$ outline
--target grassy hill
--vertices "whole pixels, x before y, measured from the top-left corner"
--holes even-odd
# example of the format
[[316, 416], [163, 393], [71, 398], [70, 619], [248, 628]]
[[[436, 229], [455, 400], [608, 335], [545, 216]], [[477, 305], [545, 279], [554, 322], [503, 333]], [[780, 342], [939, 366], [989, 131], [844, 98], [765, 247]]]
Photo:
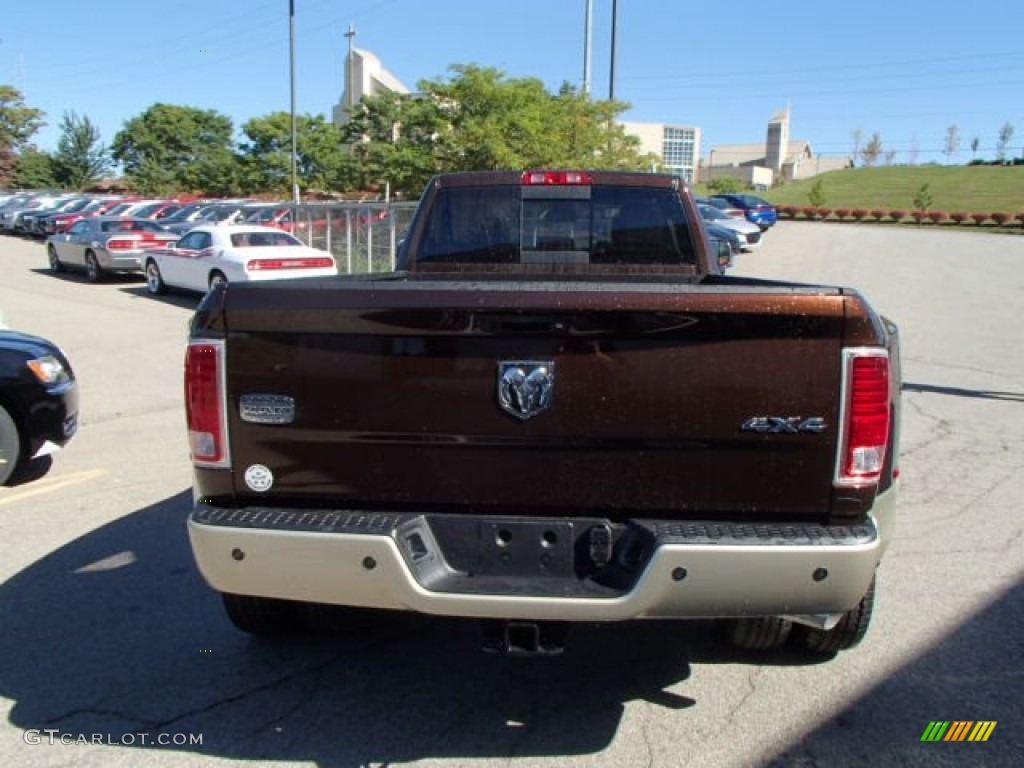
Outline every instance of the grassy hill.
[[[826, 206], [833, 208], [899, 208], [912, 209], [914, 197], [923, 184], [928, 184], [933, 201], [932, 210], [979, 212], [995, 211], [1024, 212], [1024, 165], [1011, 166], [895, 166], [847, 169], [826, 173], [814, 178], [822, 179]], [[777, 205], [808, 206], [808, 193], [816, 179], [808, 179], [789, 183], [761, 195]]]

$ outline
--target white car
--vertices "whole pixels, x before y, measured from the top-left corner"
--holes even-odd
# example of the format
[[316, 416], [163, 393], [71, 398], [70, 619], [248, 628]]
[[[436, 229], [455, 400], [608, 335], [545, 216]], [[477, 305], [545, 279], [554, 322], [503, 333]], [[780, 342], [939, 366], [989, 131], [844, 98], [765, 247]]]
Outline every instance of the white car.
[[714, 224], [734, 231], [740, 236], [742, 243], [742, 250], [749, 251], [760, 246], [763, 233], [759, 226], [743, 218], [738, 218], [728, 215], [718, 208], [709, 204], [698, 203], [698, 208], [701, 216], [706, 223]]
[[164, 294], [169, 286], [203, 293], [221, 282], [288, 279], [292, 278], [333, 276], [337, 274], [337, 264], [329, 252], [309, 247], [290, 234], [275, 228], [251, 225], [205, 225], [194, 228], [169, 247], [151, 250], [145, 254], [142, 265], [148, 292], [153, 295]]

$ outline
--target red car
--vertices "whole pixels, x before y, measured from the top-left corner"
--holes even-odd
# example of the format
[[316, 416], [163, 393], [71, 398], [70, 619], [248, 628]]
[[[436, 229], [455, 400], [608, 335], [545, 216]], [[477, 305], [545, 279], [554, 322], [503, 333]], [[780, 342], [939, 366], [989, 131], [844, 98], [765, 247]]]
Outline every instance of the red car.
[[98, 199], [91, 202], [79, 210], [72, 212], [68, 212], [52, 216], [45, 220], [43, 226], [43, 235], [48, 236], [65, 232], [76, 222], [82, 219], [106, 214], [108, 210], [122, 202], [123, 198], [112, 198], [108, 199]]
[[144, 218], [157, 221], [167, 217], [183, 207], [181, 203], [171, 200], [166, 200], [147, 204], [135, 210], [131, 215], [137, 218]]
[[326, 233], [328, 222], [325, 214], [320, 211], [314, 212], [312, 220], [307, 214], [300, 215], [297, 222], [290, 207], [267, 205], [255, 207], [243, 220], [247, 223], [272, 227], [286, 231], [293, 234], [303, 234], [310, 230], [314, 236], [320, 236]]

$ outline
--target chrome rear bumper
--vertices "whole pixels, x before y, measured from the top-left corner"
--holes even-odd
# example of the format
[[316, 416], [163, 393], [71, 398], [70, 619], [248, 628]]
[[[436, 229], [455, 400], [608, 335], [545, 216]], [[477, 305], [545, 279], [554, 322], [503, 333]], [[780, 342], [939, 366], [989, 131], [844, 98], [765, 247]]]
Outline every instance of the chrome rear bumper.
[[[632, 572], [606, 579], [574, 576], [571, 568], [539, 566], [502, 575], [499, 567], [481, 566], [487, 573], [473, 573], [464, 567], [454, 567], [433, 535], [429, 516], [259, 508], [229, 510], [198, 503], [187, 524], [199, 571], [214, 589], [223, 592], [331, 604], [402, 610], [461, 617], [540, 620], [599, 621], [644, 618], [692, 618], [832, 614], [852, 608], [866, 592], [884, 549], [885, 535], [895, 493], [891, 491], [877, 498], [875, 512], [865, 524], [846, 527], [803, 525], [741, 525], [637, 520], [629, 523], [649, 538], [647, 550]], [[479, 531], [497, 531], [505, 518], [475, 518]]]

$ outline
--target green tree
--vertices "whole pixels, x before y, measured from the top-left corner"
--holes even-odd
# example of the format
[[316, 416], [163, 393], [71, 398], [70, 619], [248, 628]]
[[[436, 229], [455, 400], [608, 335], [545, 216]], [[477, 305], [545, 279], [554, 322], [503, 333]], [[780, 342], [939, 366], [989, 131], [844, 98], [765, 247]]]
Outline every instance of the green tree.
[[[242, 128], [246, 140], [241, 143], [243, 186], [248, 191], [270, 191], [286, 196], [291, 196], [291, 120], [288, 112], [276, 112], [247, 121]], [[345, 188], [349, 183], [347, 166], [350, 162], [350, 155], [343, 145], [341, 131], [321, 115], [307, 115], [296, 117], [297, 173], [300, 190], [324, 190]]]
[[165, 194], [183, 191], [205, 192], [212, 194], [231, 194], [239, 184], [239, 165], [232, 148], [233, 125], [230, 118], [213, 110], [157, 103], [151, 106], [142, 114], [127, 121], [115, 137], [112, 146], [112, 157], [123, 165], [126, 175], [139, 190], [147, 194]]
[[824, 189], [824, 180], [818, 177], [812, 185], [808, 192], [808, 201], [812, 207], [821, 207], [825, 205], [826, 201], [826, 195]]
[[12, 181], [19, 162], [18, 154], [28, 143], [34, 134], [45, 124], [42, 118], [44, 114], [41, 110], [25, 106], [22, 94], [10, 85], [0, 85], [0, 185], [8, 184]]
[[431, 176], [445, 169], [443, 146], [452, 130], [447, 113], [448, 108], [428, 94], [412, 96], [385, 93], [364, 100], [354, 108], [350, 121], [342, 130], [343, 141], [351, 148], [350, 156], [355, 164], [355, 177], [351, 181], [354, 187], [364, 188], [383, 182], [389, 182], [393, 190], [412, 196], [418, 195]]
[[929, 187], [929, 184], [925, 183], [917, 191], [913, 199], [913, 203], [915, 210], [921, 213], [926, 212], [931, 208], [934, 203], [934, 199]]
[[100, 133], [98, 128], [87, 116], [79, 117], [73, 110], [64, 114], [61, 125], [62, 134], [58, 144], [58, 149], [53, 159], [56, 178], [60, 186], [80, 190], [102, 177], [110, 165], [108, 151], [100, 142]]
[[362, 185], [390, 181], [392, 188], [416, 195], [433, 174], [448, 171], [518, 169], [533, 167], [569, 167], [649, 169], [652, 159], [640, 153], [638, 140], [626, 134], [614, 118], [628, 106], [620, 103], [594, 101], [565, 84], [556, 95], [548, 91], [540, 80], [533, 78], [509, 79], [500, 70], [472, 65], [455, 65], [449, 78], [419, 82], [417, 96], [384, 94], [363, 100], [354, 110], [342, 133], [362, 171]]
[[43, 189], [57, 186], [54, 158], [48, 153], [30, 145], [23, 148], [18, 157], [12, 180], [16, 186], [32, 189]]

